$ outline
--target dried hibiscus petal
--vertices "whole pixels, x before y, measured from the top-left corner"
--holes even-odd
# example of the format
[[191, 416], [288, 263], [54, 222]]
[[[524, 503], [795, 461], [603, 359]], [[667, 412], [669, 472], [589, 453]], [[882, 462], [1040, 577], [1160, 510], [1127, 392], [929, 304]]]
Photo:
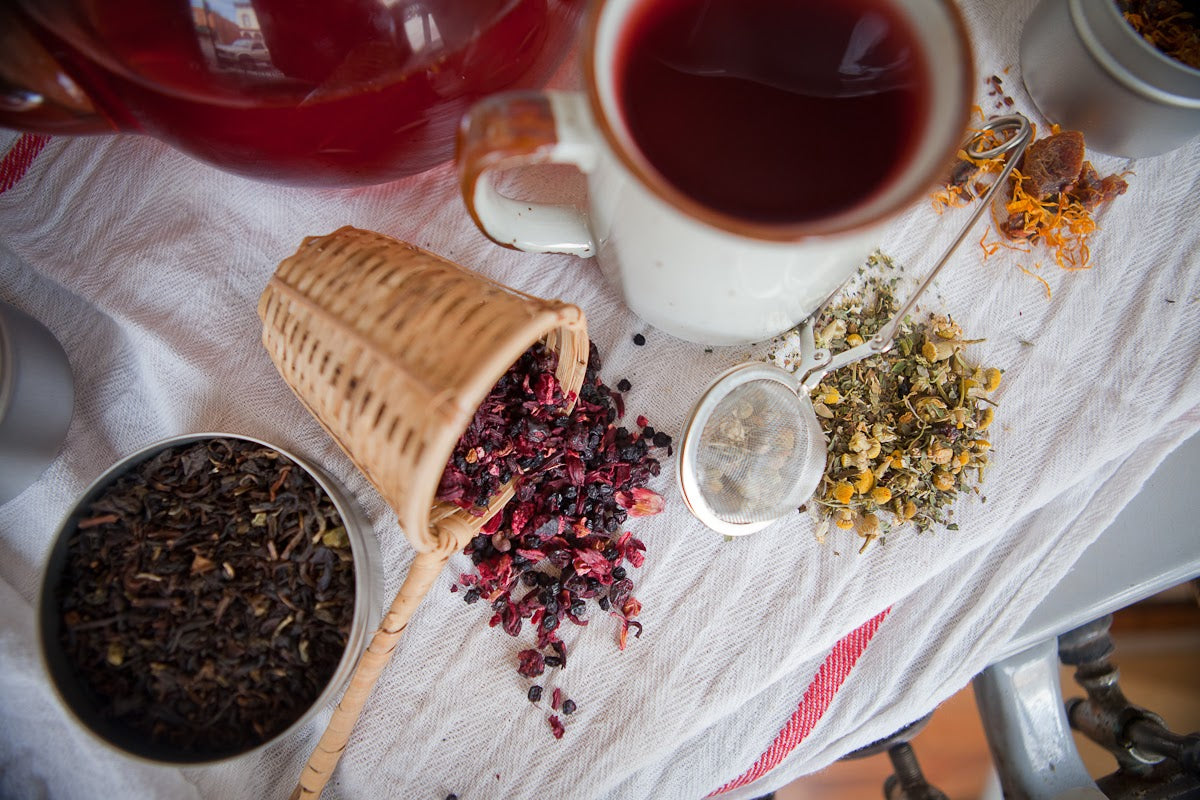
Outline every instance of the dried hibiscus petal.
[[565, 733], [565, 729], [560, 719], [557, 715], [549, 715], [548, 722], [551, 728], [553, 734], [556, 739], [561, 739]]
[[633, 589], [633, 584], [630, 579], [626, 578], [618, 581], [615, 581], [609, 591], [609, 599], [614, 607], [622, 607], [626, 601], [630, 596]]
[[635, 628], [635, 638], [640, 638], [643, 628], [640, 622], [622, 617], [622, 624], [618, 636], [618, 648], [623, 651], [626, 648], [628, 632], [631, 627]]
[[618, 492], [616, 496], [619, 503], [630, 512], [631, 516], [646, 516], [658, 514], [664, 509], [665, 501], [662, 496], [651, 490], [638, 487], [626, 492]]
[[586, 575], [609, 576], [611, 568], [610, 563], [603, 554], [594, 550], [584, 549], [576, 552], [573, 564], [577, 575]]
[[633, 537], [631, 533], [626, 532], [618, 539], [617, 546], [621, 558], [629, 562], [633, 567], [637, 568], [641, 566], [644, 561], [644, 556], [645, 546], [643, 542]]
[[561, 668], [565, 668], [567, 663], [567, 652], [565, 644], [560, 641], [551, 642], [551, 647], [557, 654], [559, 661], [559, 665]]

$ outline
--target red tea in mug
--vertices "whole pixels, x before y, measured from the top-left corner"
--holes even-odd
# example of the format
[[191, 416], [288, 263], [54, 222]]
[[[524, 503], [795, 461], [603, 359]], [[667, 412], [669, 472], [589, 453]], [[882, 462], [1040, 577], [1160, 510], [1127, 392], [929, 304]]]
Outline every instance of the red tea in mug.
[[885, 0], [660, 0], [642, 3], [632, 15], [620, 44], [615, 75], [624, 120], [636, 145], [655, 168], [676, 189], [710, 209], [756, 223], [804, 223], [829, 217], [861, 204], [887, 185], [913, 155], [927, 122], [930, 75], [917, 38], [903, 14]]

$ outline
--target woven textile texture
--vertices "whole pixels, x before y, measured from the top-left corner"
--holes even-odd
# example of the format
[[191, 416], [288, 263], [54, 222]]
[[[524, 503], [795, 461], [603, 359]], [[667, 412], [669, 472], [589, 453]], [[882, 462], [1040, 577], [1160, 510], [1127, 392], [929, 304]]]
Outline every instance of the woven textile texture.
[[[990, 438], [996, 450], [980, 496], [965, 497], [954, 509], [959, 529], [897, 535], [859, 555], [853, 533], [815, 541], [813, 519], [801, 514], [754, 536], [727, 542], [690, 518], [675, 489], [673, 464], [651, 485], [667, 497], [666, 512], [630, 524], [649, 550], [644, 567], [632, 571], [646, 632], [618, 652], [616, 621], [597, 613], [589, 626], [566, 631], [571, 665], [549, 680], [579, 704], [560, 741], [550, 736], [546, 707], [527, 703], [514, 658], [527, 644], [488, 627], [485, 604], [468, 606], [449, 587], [471, 561], [456, 555], [413, 618], [365, 711], [325, 795], [330, 798], [650, 798], [756, 798], [928, 713], [991, 661], [1039, 601], [1174, 446], [1200, 427], [1200, 238], [1194, 210], [1200, 191], [1200, 141], [1171, 154], [1134, 161], [1095, 155], [1101, 174], [1130, 170], [1130, 190], [1100, 215], [1090, 272], [1040, 271], [1053, 293], [1020, 270], [1022, 255], [1003, 250], [985, 261], [971, 236], [927, 296], [924, 308], [953, 314], [970, 336], [987, 337], [968, 354], [1006, 370]], [[695, 398], [715, 374], [769, 347], [706, 348], [671, 338], [636, 319], [590, 261], [504, 250], [483, 238], [466, 215], [451, 164], [394, 184], [345, 191], [284, 188], [250, 181], [202, 165], [147, 137], [36, 138], [1, 131], [0, 296], [44, 323], [62, 342], [75, 372], [75, 417], [62, 453], [38, 482], [0, 509], [0, 797], [286, 798], [329, 713], [256, 758], [205, 768], [161, 769], [118, 756], [86, 735], [61, 709], [40, 668], [34, 624], [40, 571], [58, 522], [85, 485], [116, 460], [152, 441], [183, 432], [232, 431], [272, 440], [323, 465], [354, 494], [372, 522], [383, 554], [386, 598], [393, 596], [414, 553], [384, 503], [285, 386], [261, 346], [256, 303], [271, 273], [305, 236], [352, 225], [405, 239], [523, 291], [583, 307], [610, 386], [629, 379], [626, 422], [641, 413], [657, 428], [677, 436]], [[978, 102], [991, 112], [984, 77], [1000, 75], [1017, 108], [1045, 127], [1018, 79], [1017, 41], [1033, 0], [1006, 3], [962, 2], [976, 52]], [[890, 224], [879, 244], [913, 277], [954, 233], [955, 219], [920, 203]], [[528, 180], [543, 195], [570, 195], [578, 183], [556, 170]], [[577, 81], [569, 64], [554, 81], [568, 88]]]

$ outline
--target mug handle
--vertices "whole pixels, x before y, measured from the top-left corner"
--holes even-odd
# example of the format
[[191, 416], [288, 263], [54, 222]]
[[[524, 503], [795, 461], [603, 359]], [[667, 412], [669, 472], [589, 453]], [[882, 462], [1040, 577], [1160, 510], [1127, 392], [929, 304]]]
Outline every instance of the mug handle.
[[495, 187], [494, 174], [498, 171], [536, 164], [568, 164], [588, 174], [598, 162], [598, 151], [591, 125], [591, 117], [583, 94], [549, 91], [544, 92], [508, 92], [489, 97], [473, 106], [465, 115], [458, 134], [457, 155], [461, 191], [469, 213], [482, 232], [499, 245], [528, 252], [571, 254], [586, 258], [595, 255], [596, 248], [586, 212], [573, 206], [516, 200], [500, 193]]

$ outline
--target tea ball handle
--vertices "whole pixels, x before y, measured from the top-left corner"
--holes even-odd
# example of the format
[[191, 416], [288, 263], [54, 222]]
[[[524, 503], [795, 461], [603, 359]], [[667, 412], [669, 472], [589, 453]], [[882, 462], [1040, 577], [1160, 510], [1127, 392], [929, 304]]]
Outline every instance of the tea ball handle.
[[596, 252], [595, 242], [584, 210], [572, 205], [530, 202], [502, 195], [494, 180], [497, 172], [540, 164], [568, 164], [586, 173], [593, 169], [599, 159], [589, 111], [584, 96], [570, 92], [506, 92], [486, 99], [473, 106], [464, 117], [458, 135], [457, 159], [461, 192], [471, 217], [483, 233], [502, 246], [529, 252], [564, 253], [590, 258]]

